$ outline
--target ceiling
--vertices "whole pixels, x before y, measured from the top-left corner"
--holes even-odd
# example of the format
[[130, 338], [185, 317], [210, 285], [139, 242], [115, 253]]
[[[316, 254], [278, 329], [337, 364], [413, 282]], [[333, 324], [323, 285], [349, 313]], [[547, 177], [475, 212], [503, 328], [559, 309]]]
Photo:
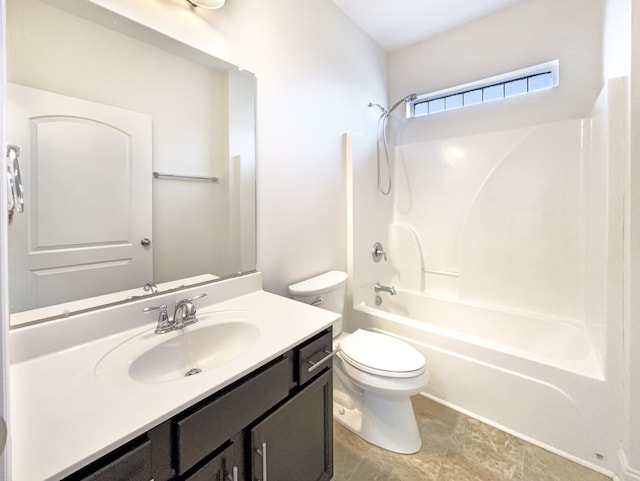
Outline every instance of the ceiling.
[[333, 0], [335, 4], [381, 46], [385, 50], [389, 52], [405, 47], [469, 22], [526, 0]]

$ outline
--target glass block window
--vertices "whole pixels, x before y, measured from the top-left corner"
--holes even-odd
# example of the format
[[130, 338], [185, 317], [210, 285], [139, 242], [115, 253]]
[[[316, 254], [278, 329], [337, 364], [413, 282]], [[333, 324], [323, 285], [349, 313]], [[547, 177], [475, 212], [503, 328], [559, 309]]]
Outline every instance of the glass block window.
[[421, 116], [468, 106], [551, 88], [559, 85], [559, 65], [557, 60], [549, 62], [513, 72], [432, 93], [419, 95], [416, 99], [408, 104], [407, 115], [411, 117]]

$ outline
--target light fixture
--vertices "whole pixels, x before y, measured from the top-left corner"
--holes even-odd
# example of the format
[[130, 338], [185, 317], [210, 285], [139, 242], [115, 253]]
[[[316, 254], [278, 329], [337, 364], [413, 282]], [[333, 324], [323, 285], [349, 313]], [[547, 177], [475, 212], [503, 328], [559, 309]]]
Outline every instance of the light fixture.
[[207, 9], [217, 9], [223, 7], [225, 3], [225, 0], [185, 0], [190, 4], [195, 7], [201, 7]]

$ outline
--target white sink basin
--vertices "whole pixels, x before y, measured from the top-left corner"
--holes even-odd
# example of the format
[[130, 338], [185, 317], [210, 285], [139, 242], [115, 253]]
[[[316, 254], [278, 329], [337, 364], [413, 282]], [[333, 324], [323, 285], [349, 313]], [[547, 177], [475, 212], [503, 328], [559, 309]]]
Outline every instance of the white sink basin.
[[265, 316], [255, 311], [221, 311], [198, 316], [199, 322], [182, 329], [163, 334], [148, 332], [133, 337], [113, 349], [99, 361], [95, 369], [96, 375], [125, 371], [132, 380], [143, 383], [157, 383], [175, 381], [219, 367], [246, 353], [260, 337]]
[[175, 380], [220, 366], [243, 354], [258, 338], [260, 334], [259, 328], [252, 324], [244, 322], [225, 322], [186, 332], [177, 331], [178, 335], [150, 349], [135, 359], [129, 367], [129, 374], [132, 379], [142, 382], [159, 382]]

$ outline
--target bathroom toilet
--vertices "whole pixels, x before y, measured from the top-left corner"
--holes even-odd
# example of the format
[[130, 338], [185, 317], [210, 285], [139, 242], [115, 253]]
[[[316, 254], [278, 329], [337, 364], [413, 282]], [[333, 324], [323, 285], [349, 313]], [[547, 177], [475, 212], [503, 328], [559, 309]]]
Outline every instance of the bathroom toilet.
[[[338, 349], [334, 363], [334, 419], [370, 443], [391, 451], [406, 454], [417, 452], [422, 445], [410, 397], [424, 390], [428, 382], [429, 376], [425, 360], [421, 353], [405, 342], [387, 335], [367, 330], [359, 329], [352, 333], [344, 333], [342, 317], [333, 327], [333, 347]], [[344, 272], [332, 271], [290, 286], [289, 290], [294, 299], [342, 314], [343, 310], [347, 276]]]

